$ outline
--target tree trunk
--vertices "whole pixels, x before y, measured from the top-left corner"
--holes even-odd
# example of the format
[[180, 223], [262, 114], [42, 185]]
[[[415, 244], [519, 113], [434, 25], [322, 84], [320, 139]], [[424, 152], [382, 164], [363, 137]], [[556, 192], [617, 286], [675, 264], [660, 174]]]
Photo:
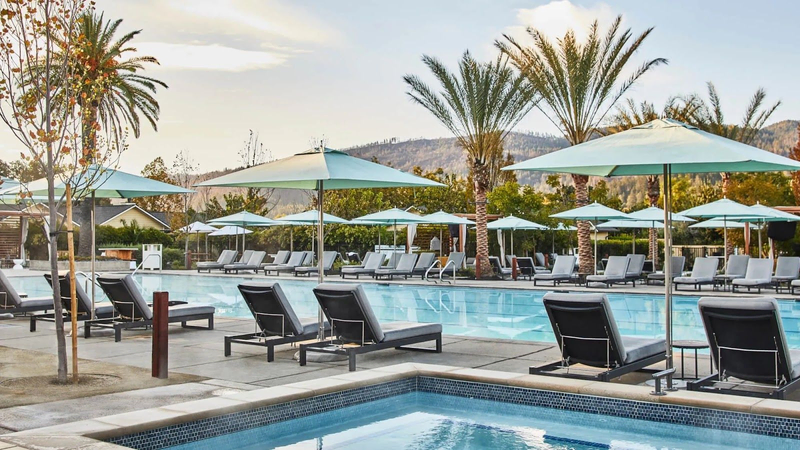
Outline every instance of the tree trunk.
[[487, 218], [487, 207], [486, 207], [488, 175], [488, 168], [485, 166], [476, 166], [473, 171], [474, 175], [474, 190], [476, 205], [476, 262], [480, 268], [480, 273], [476, 273], [476, 277], [485, 278], [493, 276], [493, 271], [489, 261]]
[[[731, 173], [721, 173], [722, 181], [722, 192], [723, 198], [728, 198], [729, 190], [731, 186]], [[734, 248], [733, 241], [729, 237], [725, 250], [725, 255], [729, 256], [733, 254]]]
[[91, 225], [91, 221], [92, 199], [87, 197], [79, 202], [74, 212], [77, 212], [76, 220], [81, 225], [78, 242], [78, 249], [77, 253], [79, 257], [85, 257], [87, 258], [91, 256], [92, 242], [94, 235], [94, 231]]
[[[658, 176], [651, 175], [647, 177], [647, 194], [650, 206], [652, 207], [657, 206], [660, 194], [659, 180]], [[653, 270], [655, 270], [658, 264], [659, 249], [658, 248], [658, 234], [657, 229], [651, 228], [649, 231], [649, 243], [648, 247], [649, 257], [653, 263]]]
[[[594, 272], [595, 263], [591, 238], [591, 228], [589, 222], [585, 221], [578, 221], [577, 228], [579, 255], [580, 264], [579, 269], [582, 274], [590, 274]], [[588, 204], [588, 176], [582, 175], [574, 175], [573, 173], [572, 178], [575, 186], [576, 202], [578, 207], [584, 206]]]
[[72, 381], [77, 384], [79, 379], [78, 362], [78, 355], [77, 336], [78, 332], [77, 321], [77, 301], [75, 267], [74, 238], [73, 233], [74, 231], [72, 222], [73, 220], [72, 195], [70, 185], [66, 185], [66, 216], [65, 220], [67, 233], [68, 245], [69, 272], [70, 290], [69, 294], [70, 298], [70, 306], [72, 357]]
[[63, 383], [67, 383], [67, 360], [66, 347], [62, 309], [58, 267], [58, 257], [57, 238], [58, 220], [54, 189], [55, 180], [53, 164], [52, 151], [48, 151], [47, 172], [48, 182], [49, 230], [51, 234], [47, 236], [49, 240], [50, 252], [50, 260], [51, 276], [53, 281], [52, 286], [54, 308], [55, 326], [55, 331], [57, 339], [57, 343], [58, 365], [57, 369], [58, 375], [58, 382]]

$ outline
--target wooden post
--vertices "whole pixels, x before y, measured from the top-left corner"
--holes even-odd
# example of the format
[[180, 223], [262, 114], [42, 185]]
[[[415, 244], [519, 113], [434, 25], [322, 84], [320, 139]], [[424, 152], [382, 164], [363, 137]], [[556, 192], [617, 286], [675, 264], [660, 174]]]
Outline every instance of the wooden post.
[[152, 377], [156, 377], [162, 379], [168, 378], [168, 310], [169, 296], [168, 292], [154, 292], [153, 297], [153, 322], [152, 345]]
[[[79, 380], [78, 362], [77, 333], [78, 335], [77, 318], [76, 280], [75, 278], [75, 259], [73, 234], [74, 232], [72, 219], [73, 215], [72, 210], [72, 194], [70, 185], [66, 184], [65, 194], [66, 198], [66, 224], [68, 249], [70, 291], [70, 307], [71, 329], [72, 359], [72, 381], [77, 384]], [[52, 280], [57, 283], [59, 280]], [[65, 293], [61, 293], [62, 297]]]
[[518, 277], [517, 257], [512, 257], [511, 265], [512, 267], [512, 279], [516, 281]]

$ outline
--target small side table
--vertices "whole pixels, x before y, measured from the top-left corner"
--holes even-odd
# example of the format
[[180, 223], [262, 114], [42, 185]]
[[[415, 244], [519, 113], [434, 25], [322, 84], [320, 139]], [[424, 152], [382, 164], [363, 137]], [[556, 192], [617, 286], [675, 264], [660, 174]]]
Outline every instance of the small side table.
[[[698, 372], [699, 372], [698, 365], [698, 350], [703, 349], [708, 349], [709, 345], [706, 341], [692, 340], [677, 340], [672, 342], [673, 349], [674, 348], [680, 349], [681, 353], [681, 380], [685, 380], [684, 353], [686, 349], [694, 350], [695, 370], [695, 379], [699, 379]], [[713, 372], [713, 359], [710, 358], [710, 371]]]

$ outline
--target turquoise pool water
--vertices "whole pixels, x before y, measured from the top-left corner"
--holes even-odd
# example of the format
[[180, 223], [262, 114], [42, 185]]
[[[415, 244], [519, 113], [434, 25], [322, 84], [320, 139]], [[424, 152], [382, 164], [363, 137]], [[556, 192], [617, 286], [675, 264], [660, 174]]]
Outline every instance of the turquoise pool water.
[[798, 448], [798, 441], [751, 434], [577, 412], [420, 392], [414, 392], [384, 399], [194, 442], [170, 448], [175, 449], [221, 450], [234, 449], [378, 449], [382, 450], [403, 449], [595, 449], [602, 448], [625, 449], [730, 449], [745, 448], [782, 449]]
[[[538, 290], [474, 288], [458, 286], [377, 284], [365, 282], [364, 287], [373, 308], [380, 321], [405, 321], [441, 323], [445, 334], [492, 338], [550, 342], [555, 340], [541, 300], [546, 291]], [[150, 298], [155, 291], [169, 291], [170, 299], [214, 305], [220, 317], [252, 318], [236, 287], [244, 278], [205, 276], [147, 274], [137, 274], [136, 278], [144, 292], [145, 298]], [[649, 337], [664, 337], [664, 296], [616, 293], [610, 288], [607, 293], [621, 334]], [[697, 308], [698, 297], [675, 296], [674, 307], [674, 339], [706, 339]], [[315, 281], [285, 277], [278, 280], [299, 316], [316, 316], [317, 304], [312, 292]], [[800, 302], [780, 301], [781, 313], [789, 347], [800, 348]], [[49, 287], [43, 277], [10, 277], [12, 285], [32, 296], [49, 294]], [[264, 276], [256, 276], [248, 279], [266, 281]]]

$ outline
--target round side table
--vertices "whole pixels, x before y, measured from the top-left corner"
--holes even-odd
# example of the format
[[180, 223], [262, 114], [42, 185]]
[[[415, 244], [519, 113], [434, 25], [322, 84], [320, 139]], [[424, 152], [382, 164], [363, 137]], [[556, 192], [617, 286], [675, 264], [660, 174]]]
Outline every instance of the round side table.
[[[694, 350], [695, 372], [695, 379], [699, 379], [698, 372], [699, 372], [698, 365], [698, 350], [703, 349], [708, 349], [709, 345], [706, 341], [692, 340], [676, 340], [672, 342], [673, 349], [674, 348], [680, 349], [681, 353], [681, 380], [686, 380], [685, 376], [684, 353], [686, 349]], [[710, 358], [710, 371], [713, 372], [713, 359]]]

